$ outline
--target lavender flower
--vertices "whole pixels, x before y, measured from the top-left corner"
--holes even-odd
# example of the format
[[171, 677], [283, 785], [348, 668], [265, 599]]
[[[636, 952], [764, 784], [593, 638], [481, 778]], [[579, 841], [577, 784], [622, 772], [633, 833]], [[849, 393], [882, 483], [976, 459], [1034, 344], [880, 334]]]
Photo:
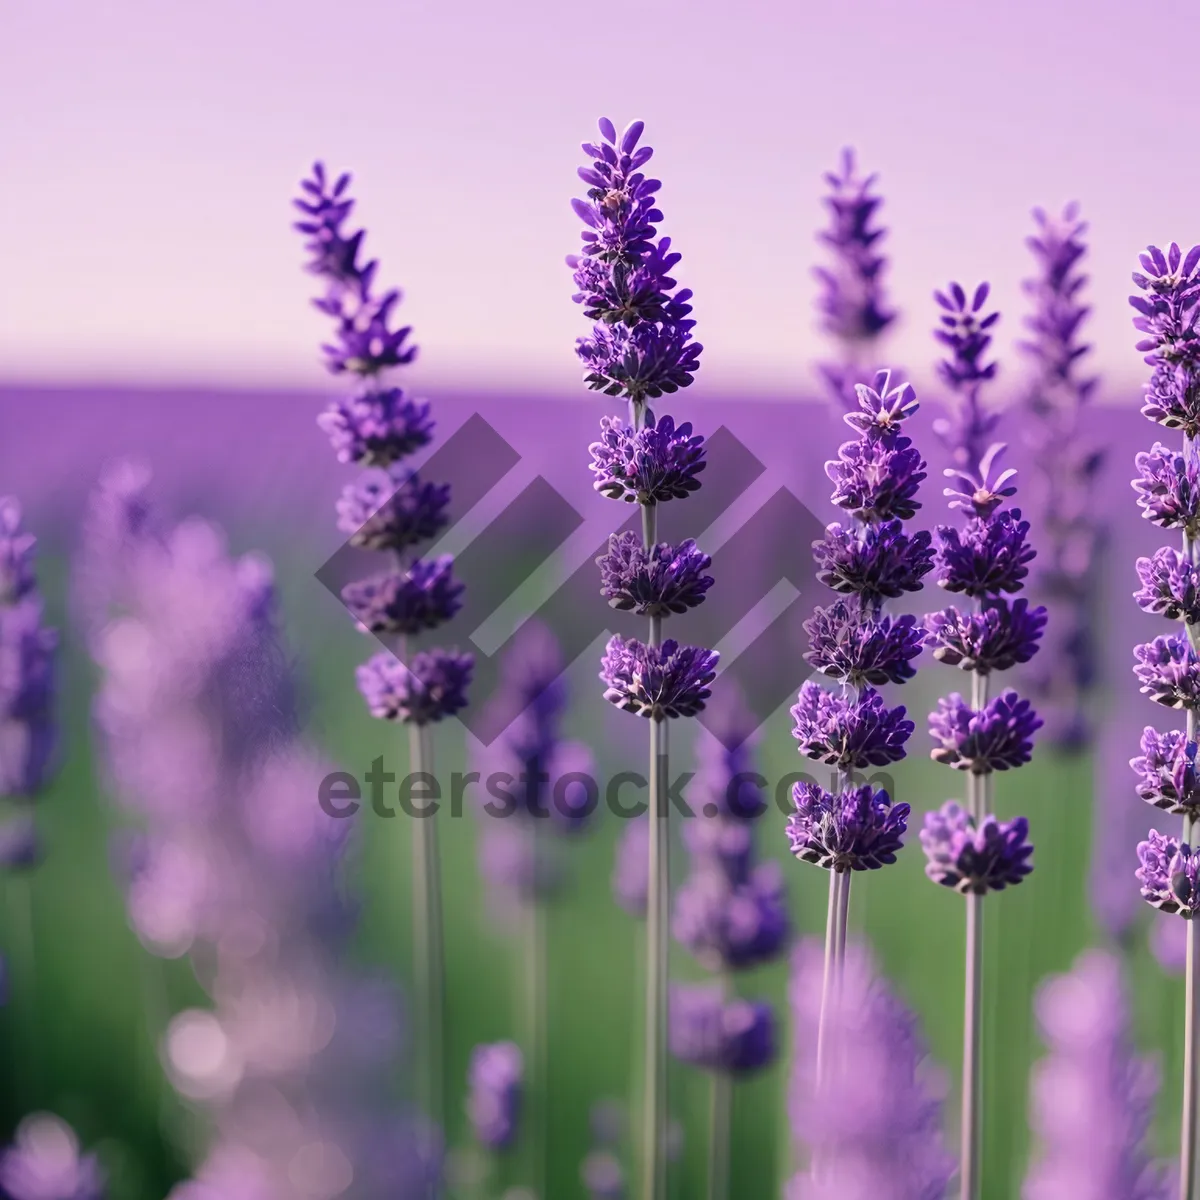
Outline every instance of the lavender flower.
[[677, 426], [669, 414], [657, 419], [647, 410], [644, 424], [635, 430], [615, 417], [601, 419], [601, 438], [589, 447], [595, 490], [611, 498], [648, 505], [686, 497], [701, 486], [696, 476], [706, 467], [703, 436], [693, 434], [690, 421]]
[[448, 524], [449, 485], [438, 485], [422, 481], [416, 473], [409, 473], [399, 480], [383, 471], [373, 474], [364, 474], [355, 482], [346, 486], [337, 505], [339, 530], [350, 535], [349, 544], [366, 550], [402, 552], [411, 546], [434, 539]]
[[1182, 620], [1190, 625], [1200, 624], [1200, 569], [1172, 547], [1162, 547], [1150, 558], [1140, 557], [1135, 565], [1142, 586], [1134, 595], [1135, 602], [1145, 611], [1174, 620]]
[[699, 550], [693, 539], [688, 539], [675, 546], [665, 542], [646, 549], [640, 536], [632, 530], [610, 535], [607, 553], [596, 560], [601, 572], [601, 593], [613, 608], [634, 611], [640, 615], [657, 616], [682, 613], [702, 602], [714, 579], [703, 573], [711, 564], [711, 558]]
[[1046, 623], [1046, 611], [1043, 606], [1031, 610], [1023, 597], [1010, 604], [1002, 599], [989, 600], [986, 607], [975, 613], [963, 613], [953, 606], [925, 618], [925, 645], [933, 650], [933, 656], [943, 663], [982, 674], [1009, 669], [1016, 664], [1028, 662], [1036, 652]]
[[376, 654], [357, 670], [357, 682], [371, 715], [377, 718], [421, 725], [436, 722], [456, 713], [466, 706], [466, 689], [473, 671], [473, 656], [453, 650], [434, 649], [416, 654], [408, 666], [389, 653]]
[[106, 1192], [104, 1177], [95, 1155], [81, 1153], [79, 1140], [73, 1129], [64, 1121], [52, 1114], [41, 1112], [25, 1117], [17, 1127], [13, 1144], [0, 1152], [0, 1190], [8, 1200], [102, 1200]]
[[924, 460], [909, 438], [896, 434], [889, 438], [871, 438], [845, 443], [839, 450], [839, 457], [825, 464], [826, 473], [834, 485], [833, 502], [859, 520], [865, 522], [912, 519], [921, 504], [914, 497], [926, 477]]
[[44, 785], [51, 769], [56, 737], [54, 720], [56, 632], [43, 625], [43, 607], [34, 572], [35, 538], [21, 529], [21, 509], [15, 498], [0, 498], [0, 796], [31, 797]]
[[868, 766], [884, 766], [904, 758], [904, 746], [916, 726], [905, 718], [905, 706], [888, 709], [880, 693], [868, 688], [855, 700], [829, 692], [814, 681], [807, 681], [800, 690], [798, 702], [790, 711], [794, 721], [793, 736], [798, 740], [800, 753], [814, 760], [843, 768], [863, 769]]
[[504, 1150], [511, 1146], [516, 1137], [524, 1080], [523, 1056], [518, 1046], [510, 1041], [477, 1045], [472, 1052], [468, 1070], [469, 1092], [467, 1110], [476, 1139], [490, 1150]]
[[858, 594], [865, 604], [877, 604], [888, 598], [899, 598], [903, 593], [921, 590], [924, 576], [934, 567], [930, 533], [920, 530], [911, 535], [905, 534], [901, 521], [896, 519], [868, 526], [860, 532], [834, 522], [827, 527], [823, 538], [813, 543], [814, 557], [818, 567], [818, 579], [836, 592]]
[[1141, 741], [1141, 756], [1130, 759], [1130, 765], [1138, 776], [1137, 793], [1147, 803], [1177, 815], [1192, 815], [1200, 810], [1200, 779], [1197, 775], [1197, 744], [1180, 731], [1161, 733], [1149, 726], [1144, 729]]
[[[875, 1200], [879, 1197], [931, 1198], [944, 1196], [954, 1168], [942, 1137], [942, 1098], [926, 1067], [926, 1050], [915, 1018], [880, 979], [867, 952], [854, 948], [847, 955], [841, 984], [832, 1003], [826, 1000], [822, 951], [814, 943], [802, 943], [793, 955], [789, 999], [793, 1014], [796, 1055], [792, 1070], [788, 1110], [793, 1137], [821, 1167], [795, 1175], [785, 1189], [786, 1200]], [[818, 1049], [822, 1025], [830, 1051], [818, 1072]]]
[[1028, 762], [1032, 754], [1032, 736], [1043, 723], [1029, 702], [1010, 689], [993, 698], [982, 710], [973, 711], [960, 694], [954, 692], [947, 698], [939, 699], [938, 711], [929, 717], [930, 734], [936, 745], [930, 755], [934, 760], [977, 775], [1018, 767]]
[[1200, 704], [1200, 672], [1197, 671], [1193, 652], [1187, 634], [1161, 636], [1134, 648], [1135, 665], [1134, 672], [1140, 683], [1142, 692], [1156, 702], [1172, 708], [1196, 709]]
[[1054, 976], [1039, 989], [1036, 1002], [1038, 1022], [1050, 1054], [1035, 1065], [1031, 1080], [1031, 1123], [1038, 1135], [1040, 1151], [1023, 1186], [1022, 1200], [1105, 1200], [1117, 1196], [1138, 1200], [1166, 1200], [1169, 1193], [1162, 1169], [1148, 1158], [1146, 1143], [1158, 1086], [1157, 1072], [1149, 1061], [1134, 1058], [1130, 1050], [1128, 1001], [1117, 958], [1097, 950], [1080, 955], [1069, 974]]
[[578, 172], [588, 186], [587, 200], [574, 199], [571, 206], [584, 224], [582, 254], [567, 257], [578, 291], [574, 297], [591, 319], [599, 321], [591, 336], [577, 339], [577, 354], [586, 367], [585, 384], [608, 395], [624, 395], [637, 404], [691, 384], [703, 348], [692, 340], [690, 289], [676, 289], [676, 281], [668, 274], [681, 259], [666, 237], [655, 242], [656, 223], [663, 216], [656, 206], [659, 181], [647, 178], [641, 169], [654, 153], [650, 147], [639, 145], [645, 123], [635, 120], [619, 135], [607, 117], [598, 123], [602, 141], [582, 146], [592, 162]]
[[1185, 536], [1194, 541], [1200, 532], [1200, 465], [1156, 441], [1151, 451], [1138, 453], [1134, 458], [1139, 477], [1132, 482], [1144, 518], [1163, 528], [1182, 530]]
[[847, 148], [842, 152], [840, 172], [827, 172], [823, 177], [830, 190], [824, 201], [830, 217], [829, 227], [817, 237], [832, 252], [833, 266], [813, 269], [821, 288], [817, 303], [823, 331], [834, 337], [841, 350], [842, 362], [821, 364], [820, 369], [837, 401], [850, 408], [855, 404], [854, 387], [859, 361], [895, 318], [895, 312], [887, 305], [882, 286], [882, 277], [887, 261], [877, 248], [887, 232], [873, 224], [882, 199], [872, 191], [877, 176], [858, 176], [853, 149]]
[[701, 858], [675, 897], [671, 929], [675, 939], [711, 971], [742, 970], [774, 960], [782, 950], [790, 930], [784, 882], [777, 863], [769, 861], [750, 868], [743, 879], [730, 879], [722, 870], [713, 868], [712, 860]]
[[936, 365], [939, 376], [956, 395], [957, 401], [947, 416], [934, 423], [934, 430], [950, 450], [957, 466], [973, 474], [978, 471], [999, 418], [983, 409], [980, 398], [981, 386], [995, 377], [998, 364], [982, 362], [991, 342], [990, 331], [999, 319], [999, 313], [981, 314], [990, 289], [986, 282], [979, 285], [968, 303], [966, 291], [957, 283], [951, 283], [946, 293], [935, 291], [934, 299], [942, 310], [933, 337], [951, 352]]
[[1032, 585], [1051, 610], [1051, 631], [1035, 672], [1029, 672], [1036, 697], [1042, 704], [1050, 737], [1065, 749], [1077, 749], [1091, 736], [1087, 697], [1093, 681], [1095, 598], [1098, 589], [1097, 560], [1105, 529], [1097, 517], [1095, 487], [1106, 454], [1093, 435], [1088, 408], [1099, 380], [1080, 373], [1091, 348], [1080, 336], [1091, 309], [1081, 298], [1088, 279], [1078, 268], [1087, 250], [1077, 204], [1069, 204], [1058, 219], [1035, 208], [1036, 235], [1026, 239], [1037, 263], [1037, 275], [1023, 284], [1035, 307], [1024, 323], [1030, 335], [1020, 346], [1032, 363], [1032, 376], [1023, 400], [1025, 437], [1031, 448], [1037, 488], [1032, 505], [1043, 533], [1042, 552]]
[[646, 645], [636, 640], [614, 635], [608, 642], [599, 678], [605, 685], [605, 699], [623, 709], [654, 720], [694, 715], [703, 709], [710, 692], [708, 686], [714, 678], [718, 656], [715, 652], [692, 646], [681, 646], [672, 639], [665, 640], [660, 646]]
[[1135, 874], [1141, 885], [1141, 894], [1151, 905], [1167, 913], [1177, 913], [1186, 919], [1191, 919], [1200, 907], [1200, 850], [1194, 851], [1187, 843], [1151, 830], [1146, 841], [1139, 843], [1137, 850], [1140, 865]]
[[446, 555], [432, 560], [414, 560], [407, 569], [352, 582], [342, 589], [341, 598], [355, 620], [367, 631], [378, 634], [413, 635], [445, 623], [461, 608], [464, 586], [453, 577], [453, 558]]
[[975, 598], [1020, 590], [1028, 573], [1026, 565], [1037, 553], [1026, 541], [1030, 522], [1021, 519], [1021, 510], [1013, 509], [999, 512], [987, 518], [972, 518], [961, 530], [950, 526], [938, 526], [936, 531], [940, 544], [937, 554], [938, 584], [949, 591], [964, 593]]
[[793, 786], [792, 799], [797, 811], [788, 817], [787, 830], [791, 851], [798, 859], [838, 872], [869, 870], [893, 863], [906, 830], [910, 807], [906, 804], [893, 805], [887, 792], [867, 785], [851, 788], [835, 796], [814, 783], [800, 781]]
[[428, 400], [410, 398], [398, 386], [334, 401], [318, 418], [318, 425], [329, 437], [339, 462], [367, 467], [387, 468], [429, 444], [432, 439], [433, 424]]
[[907, 614], [894, 618], [887, 616], [877, 619], [857, 606], [840, 601], [826, 608], [818, 608], [804, 624], [810, 645], [804, 656], [805, 661], [823, 674], [854, 687], [906, 682], [917, 672], [912, 663], [922, 650], [923, 632], [914, 616]]
[[726, 1000], [720, 984], [673, 986], [670, 999], [670, 1052], [679, 1060], [706, 1070], [744, 1076], [770, 1065], [776, 1054], [774, 1015], [769, 1004], [740, 999]]
[[976, 470], [948, 468], [943, 472], [946, 478], [958, 481], [957, 485], [945, 488], [942, 493], [949, 499], [948, 507], [952, 510], [959, 510], [984, 520], [990, 517], [1003, 502], [1016, 494], [1017, 489], [1013, 481], [1018, 473], [1013, 469], [1002, 469], [993, 479], [992, 472], [1008, 447], [1003, 443], [994, 443], [983, 455]]
[[978, 825], [968, 812], [954, 801], [948, 801], [938, 810], [927, 813], [919, 837], [927, 859], [926, 874], [933, 881], [961, 892], [981, 895], [1020, 883], [1033, 869], [1029, 862], [1033, 848], [1027, 839], [1028, 821], [1020, 817], [1002, 823], [990, 814]]

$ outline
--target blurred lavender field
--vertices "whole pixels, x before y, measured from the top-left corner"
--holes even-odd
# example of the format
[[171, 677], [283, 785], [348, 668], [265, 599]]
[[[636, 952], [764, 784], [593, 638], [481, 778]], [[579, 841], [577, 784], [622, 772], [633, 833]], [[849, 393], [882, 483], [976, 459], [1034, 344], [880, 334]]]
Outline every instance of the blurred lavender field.
[[[343, 479], [314, 420], [323, 398], [314, 393], [8, 387], [0, 389], [0, 490], [22, 497], [27, 527], [36, 531], [49, 615], [63, 642], [63, 770], [38, 806], [47, 858], [35, 872], [5, 880], [2, 937], [12, 963], [9, 1004], [0, 1014], [0, 1130], [11, 1131], [24, 1114], [43, 1109], [62, 1115], [101, 1156], [115, 1197], [159, 1197], [188, 1172], [198, 1145], [196, 1124], [163, 1077], [156, 1048], [172, 1013], [204, 1000], [185, 960], [151, 959], [130, 931], [111, 859], [111, 837], [121, 823], [94, 762], [89, 712], [95, 679], [67, 598], [87, 497], [107, 461], [131, 456], [151, 467], [155, 502], [174, 519], [196, 512], [225, 527], [233, 553], [260, 550], [273, 560], [304, 692], [305, 733], [331, 762], [360, 775], [379, 754], [401, 772], [408, 752], [390, 725], [364, 720], [352, 676], [364, 644], [314, 573], [342, 543], [329, 514]], [[1133, 797], [1127, 763], [1153, 710], [1129, 677], [1129, 645], [1145, 636], [1146, 622], [1131, 600], [1134, 558], [1156, 544], [1128, 492], [1130, 459], [1147, 438], [1133, 398], [1112, 395], [1093, 412], [1094, 431], [1111, 452], [1098, 490], [1110, 532], [1101, 560], [1099, 733], [1094, 757], [1040, 753], [1018, 779], [998, 778], [998, 813], [1031, 817], [1038, 869], [1024, 886], [993, 901], [986, 945], [985, 1066], [995, 1098], [986, 1129], [987, 1197], [1016, 1196], [1029, 1144], [1026, 1108], [1030, 1062], [1041, 1054], [1032, 1012], [1035, 985], [1121, 926], [1120, 952], [1131, 963], [1138, 1045], [1162, 1056], [1165, 1075], [1154, 1148], [1169, 1157], [1175, 1150], [1181, 990], [1149, 953], [1132, 870], [1149, 818]], [[549, 915], [549, 1186], [553, 1197], [582, 1195], [578, 1167], [590, 1148], [587, 1113], [596, 1100], [628, 1096], [635, 1005], [637, 925], [611, 901], [609, 878], [620, 821], [607, 814], [571, 857], [571, 885]], [[477, 821], [443, 821], [448, 970], [449, 1144], [466, 1141], [465, 1082], [470, 1048], [519, 1031], [519, 954], [510, 931], [496, 920], [476, 868]], [[911, 845], [852, 907], [853, 932], [868, 938], [898, 993], [920, 1014], [936, 1062], [953, 1076], [959, 1055], [961, 913], [923, 875], [920, 851]], [[593, 398], [437, 393], [439, 441], [478, 412], [515, 448], [521, 460], [492, 497], [498, 505], [540, 474], [585, 517], [554, 568], [566, 573], [612, 527], [609, 506], [591, 490], [584, 462], [599, 417], [618, 405]], [[767, 470], [703, 543], [710, 554], [781, 485], [790, 489], [823, 523], [833, 517], [823, 465], [845, 433], [826, 401], [717, 395], [700, 383], [688, 394], [687, 415], [706, 434], [725, 423]], [[363, 903], [354, 957], [405, 985], [410, 961], [408, 821], [381, 821], [365, 809], [354, 819], [351, 880]], [[786, 1062], [746, 1085], [737, 1108], [733, 1155], [735, 1195], [774, 1196], [787, 1167], [782, 1100]], [[591, 652], [572, 666], [567, 734], [590, 745], [603, 776], [638, 761], [637, 724], [603, 703]], [[817, 934], [824, 928], [824, 881], [789, 858], [781, 814], [771, 808], [758, 826], [759, 850], [783, 864], [796, 931]], [[705, 1090], [698, 1072], [675, 1066], [671, 1107], [685, 1122], [685, 1150], [672, 1185], [680, 1198], [702, 1191]], [[917, 753], [895, 769], [896, 795], [919, 813], [941, 804], [953, 782]], [[759, 767], [771, 780], [800, 769], [784, 705], [763, 730]], [[925, 713], [953, 673], [934, 664], [907, 691], [910, 714]], [[452, 721], [435, 734], [441, 770], [466, 765], [465, 735]], [[746, 991], [783, 1002], [785, 965], [756, 971]], [[941, 467], [924, 408], [916, 431], [936, 481]], [[1023, 466], [1021, 418], [1014, 409], [1001, 431]], [[696, 976], [696, 966], [677, 949], [676, 976]], [[463, 643], [476, 631], [451, 624], [449, 637]], [[1096, 813], [1104, 813], [1103, 835], [1095, 845]], [[795, 686], [808, 672], [797, 659]]]

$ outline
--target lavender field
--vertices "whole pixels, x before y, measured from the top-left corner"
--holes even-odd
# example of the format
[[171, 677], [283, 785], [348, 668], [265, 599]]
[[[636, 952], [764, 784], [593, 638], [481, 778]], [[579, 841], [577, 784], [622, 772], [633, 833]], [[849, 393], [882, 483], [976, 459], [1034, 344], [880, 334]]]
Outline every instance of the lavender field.
[[519, 33], [464, 6], [413, 6], [403, 15], [357, 0], [337, 28], [303, 0], [287, 20], [219, 1], [203, 18], [144, 11], [106, 58], [107, 27], [70, 0], [71, 23], [22, 7], [13, 80], [39, 137], [12, 144], [22, 183], [0, 355], [0, 1200], [1200, 1200], [1200, 262], [1187, 163], [1173, 186], [1138, 186], [1125, 164], [1164, 152], [1165, 74], [1116, 84], [1132, 24], [1013, 6], [986, 22], [937, 2], [905, 23], [881, 4], [730, 14], [701, 0], [688, 21], [619, 2], [607, 18], [645, 83], [581, 87], [613, 47], [535, 0]]

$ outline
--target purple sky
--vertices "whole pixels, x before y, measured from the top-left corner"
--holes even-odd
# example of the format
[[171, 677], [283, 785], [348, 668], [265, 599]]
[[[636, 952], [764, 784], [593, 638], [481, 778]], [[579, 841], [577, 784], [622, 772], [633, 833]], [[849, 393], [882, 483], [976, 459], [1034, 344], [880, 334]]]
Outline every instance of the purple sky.
[[0, 377], [48, 380], [315, 382], [320, 318], [309, 311], [286, 201], [314, 156], [355, 171], [371, 253], [383, 259], [382, 279], [403, 282], [423, 350], [422, 380], [570, 389], [579, 375], [569, 348], [583, 325], [561, 257], [577, 245], [574, 166], [598, 113], [647, 119], [670, 233], [685, 256], [679, 278], [695, 289], [707, 384], [756, 391], [808, 390], [819, 346], [811, 316], [821, 173], [849, 142], [882, 177], [894, 264], [890, 282], [905, 314], [890, 353], [922, 381], [931, 361], [929, 290], [951, 278], [991, 278], [1006, 316], [997, 343], [1006, 354], [1017, 331], [1029, 206], [1079, 199], [1093, 225], [1097, 358], [1114, 386], [1134, 386], [1142, 376], [1124, 304], [1135, 254], [1148, 240], [1200, 239], [1200, 157], [1187, 151], [1188, 90], [1178, 65], [1200, 33], [1200, 9], [1186, 0], [1158, 0], [1152, 10], [1111, 0], [1008, 0], [1003, 4], [846, 0], [842, 3], [612, 0], [603, 7], [549, 0], [511, 2], [224, 0], [188, 5], [149, 0], [6, 0], [0, 51], [7, 239], [0, 299]]

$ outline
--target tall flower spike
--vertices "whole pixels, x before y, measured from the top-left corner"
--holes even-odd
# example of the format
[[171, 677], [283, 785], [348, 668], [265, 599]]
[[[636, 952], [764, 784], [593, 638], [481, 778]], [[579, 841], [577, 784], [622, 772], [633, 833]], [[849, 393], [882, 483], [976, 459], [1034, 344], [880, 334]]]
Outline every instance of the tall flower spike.
[[[356, 380], [355, 393], [333, 402], [318, 419], [339, 461], [366, 469], [345, 491], [338, 505], [338, 526], [356, 547], [390, 555], [393, 569], [346, 586], [341, 597], [362, 630], [398, 638], [405, 658], [409, 639], [444, 624], [461, 608], [462, 585], [453, 578], [450, 556], [422, 559], [417, 548], [434, 540], [448, 522], [449, 487], [422, 479], [399, 464], [431, 441], [433, 428], [428, 401], [410, 398], [389, 380], [390, 372], [416, 359], [410, 326], [396, 326], [392, 316], [401, 299], [400, 289], [376, 290], [377, 260], [360, 261], [364, 231], [345, 228], [354, 207], [348, 173], [332, 179], [318, 161], [295, 203], [303, 217], [294, 227], [305, 236], [309, 271], [325, 281], [326, 291], [313, 305], [334, 322], [334, 339], [321, 348], [329, 372]], [[357, 684], [371, 715], [409, 726], [409, 769], [414, 776], [432, 772], [432, 746], [426, 727], [465, 708], [473, 664], [472, 656], [434, 647], [421, 650], [406, 663], [390, 654], [377, 655], [357, 669]], [[444, 966], [436, 816], [418, 822], [412, 914], [422, 1029], [415, 1042], [422, 1049], [418, 1075], [426, 1117], [439, 1132], [445, 1127], [443, 1076], [443, 1017]]]
[[818, 234], [818, 240], [831, 252], [832, 264], [813, 269], [820, 286], [817, 301], [821, 329], [839, 346], [839, 360], [818, 365], [834, 399], [848, 409], [856, 405], [855, 385], [859, 383], [864, 360], [897, 316], [887, 301], [882, 282], [888, 261], [878, 248], [888, 232], [874, 223], [882, 200], [873, 190], [877, 176], [858, 174], [853, 148], [842, 151], [840, 169], [823, 175], [829, 190], [823, 201], [829, 214], [829, 226]]
[[1092, 734], [1089, 696], [1094, 674], [1098, 558], [1104, 537], [1104, 524], [1097, 516], [1096, 485], [1106, 454], [1093, 433], [1088, 409], [1099, 380], [1082, 372], [1091, 348], [1080, 335], [1091, 310], [1082, 298], [1088, 279], [1078, 265], [1088, 252], [1077, 204], [1069, 204], [1058, 218], [1035, 208], [1036, 233], [1025, 241], [1036, 259], [1036, 275], [1023, 284], [1034, 308], [1024, 321], [1028, 336], [1020, 345], [1032, 367], [1023, 398], [1025, 440], [1031, 449], [1034, 484], [1031, 506], [1042, 534], [1042, 552], [1030, 586], [1051, 612], [1051, 630], [1035, 670], [1027, 673], [1047, 720], [1047, 736], [1062, 749], [1079, 749]]
[[1131, 1052], [1129, 1004], [1118, 958], [1096, 950], [1081, 954], [1068, 974], [1053, 977], [1039, 988], [1035, 1007], [1040, 1031], [1050, 1053], [1034, 1066], [1031, 1081], [1031, 1122], [1040, 1146], [1021, 1193], [1025, 1200], [1100, 1200], [1118, 1196], [1138, 1200], [1166, 1200], [1169, 1193], [1165, 1171], [1149, 1157], [1147, 1143], [1159, 1076], [1152, 1062], [1135, 1058]]
[[959, 406], [955, 419], [940, 428], [957, 464], [945, 474], [959, 484], [945, 489], [951, 511], [965, 514], [965, 526], [938, 525], [936, 560], [939, 586], [973, 601], [968, 611], [952, 606], [924, 618], [925, 643], [942, 663], [971, 673], [970, 699], [956, 692], [940, 700], [929, 721], [934, 760], [966, 773], [966, 805], [951, 801], [925, 816], [920, 838], [927, 862], [926, 875], [934, 882], [965, 895], [965, 921], [960, 1200], [980, 1200], [983, 1174], [982, 1155], [983, 1105], [987, 1094], [982, 1077], [982, 925], [984, 896], [1018, 884], [1032, 871], [1028, 823], [1023, 817], [1001, 822], [990, 810], [993, 773], [1021, 767], [1031, 759], [1034, 733], [1043, 724], [1030, 702], [1009, 688], [989, 699], [989, 686], [997, 673], [1030, 660], [1039, 648], [1046, 622], [1046, 610], [1005, 596], [1021, 590], [1035, 552], [1028, 540], [1030, 526], [1018, 509], [1000, 507], [1016, 494], [1015, 470], [998, 470], [1003, 443], [984, 444], [999, 419], [979, 406], [980, 386], [995, 375], [995, 363], [982, 363], [997, 315], [980, 316], [989, 289], [982, 284], [968, 306], [964, 291], [956, 285], [936, 298], [945, 311], [938, 337], [953, 353], [941, 366], [942, 378], [958, 392]]
[[1179, 838], [1153, 830], [1137, 848], [1141, 894], [1153, 907], [1188, 918], [1185, 940], [1185, 1014], [1179, 1180], [1180, 1200], [1193, 1196], [1200, 1180], [1197, 1108], [1200, 1104], [1200, 1020], [1197, 1015], [1197, 990], [1200, 986], [1200, 947], [1193, 918], [1200, 907], [1200, 860], [1195, 811], [1183, 800], [1191, 786], [1192, 748], [1200, 735], [1200, 662], [1197, 650], [1194, 562], [1200, 522], [1197, 448], [1192, 433], [1200, 384], [1200, 332], [1197, 328], [1200, 297], [1200, 245], [1184, 254], [1174, 242], [1166, 251], [1149, 246], [1132, 278], [1141, 294], [1131, 297], [1135, 329], [1144, 336], [1136, 344], [1153, 371], [1143, 412], [1153, 422], [1185, 430], [1181, 454], [1159, 443], [1135, 459], [1140, 478], [1132, 481], [1145, 517], [1161, 527], [1182, 531], [1181, 555], [1166, 547], [1136, 565], [1143, 586], [1134, 597], [1142, 608], [1181, 620], [1181, 632], [1134, 647], [1135, 673], [1144, 694], [1161, 705], [1186, 711], [1186, 731], [1166, 735], [1161, 741], [1150, 729], [1143, 738], [1143, 757], [1132, 764], [1141, 775], [1139, 794], [1151, 803], [1183, 814]]
[[571, 201], [584, 226], [582, 253], [567, 257], [577, 290], [573, 298], [596, 325], [576, 346], [588, 388], [630, 401], [630, 423], [614, 417], [601, 421], [601, 438], [590, 446], [595, 489], [605, 496], [639, 504], [642, 511], [642, 547], [633, 536], [615, 537], [600, 562], [603, 595], [618, 608], [636, 610], [649, 618], [647, 642], [615, 636], [608, 643], [600, 672], [605, 698], [622, 709], [650, 718], [646, 973], [647, 1018], [642, 1200], [665, 1200], [667, 1119], [666, 1070], [668, 943], [666, 922], [669, 875], [667, 776], [668, 719], [695, 715], [703, 709], [716, 675], [717, 654], [662, 637], [662, 620], [698, 604], [713, 581], [702, 573], [710, 562], [690, 541], [677, 546], [658, 544], [657, 505], [695, 492], [704, 463], [704, 439], [666, 413], [656, 417], [647, 403], [691, 384], [703, 348], [693, 340], [690, 290], [678, 288], [673, 272], [681, 257], [668, 238], [657, 236], [659, 182], [641, 171], [654, 152], [641, 143], [644, 122], [634, 121], [619, 134], [609, 118], [599, 120], [600, 141], [582, 146], [590, 161], [578, 174], [588, 187], [587, 198]]
[[997, 363], [983, 361], [993, 339], [990, 332], [999, 319], [999, 312], [982, 313], [991, 288], [986, 282], [979, 285], [970, 299], [959, 283], [951, 283], [946, 292], [935, 291], [934, 298], [941, 311], [933, 337], [950, 352], [936, 364], [938, 375], [956, 396], [946, 416], [934, 422], [934, 431], [948, 448], [957, 467], [973, 475], [978, 471], [999, 420], [999, 415], [985, 411], [980, 396], [982, 385], [996, 377]]

